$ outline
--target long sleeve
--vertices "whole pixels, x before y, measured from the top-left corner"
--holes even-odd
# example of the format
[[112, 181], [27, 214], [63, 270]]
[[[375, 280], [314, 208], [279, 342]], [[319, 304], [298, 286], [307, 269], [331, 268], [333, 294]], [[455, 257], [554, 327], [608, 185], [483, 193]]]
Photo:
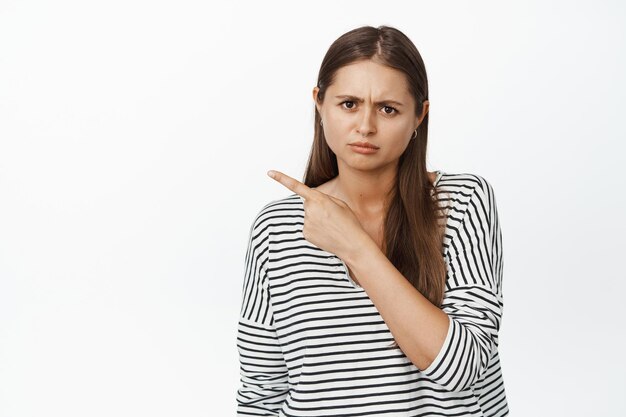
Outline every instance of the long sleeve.
[[245, 261], [245, 271], [243, 283], [241, 306], [237, 334], [237, 344], [239, 355], [241, 382], [236, 394], [237, 408], [237, 416], [277, 416], [288, 393], [288, 372], [274, 324], [268, 289], [267, 275], [269, 252], [268, 243], [269, 235], [267, 219], [268, 212], [262, 209], [257, 215], [250, 229]]
[[503, 309], [502, 278], [503, 259], [502, 252], [502, 240], [494, 191], [491, 185], [482, 177], [476, 175], [476, 186], [468, 202], [462, 221], [451, 239], [448, 254], [448, 271], [442, 309], [450, 318], [447, 336], [441, 349], [434, 361], [422, 372], [449, 391], [459, 391], [469, 388], [480, 379], [488, 368], [490, 359], [498, 345], [498, 332], [500, 327]]

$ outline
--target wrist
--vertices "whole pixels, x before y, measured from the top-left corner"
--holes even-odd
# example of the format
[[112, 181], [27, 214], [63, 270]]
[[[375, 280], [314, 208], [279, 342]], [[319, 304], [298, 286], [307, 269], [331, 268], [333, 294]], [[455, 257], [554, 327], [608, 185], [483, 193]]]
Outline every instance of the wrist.
[[362, 264], [364, 259], [369, 259], [374, 254], [381, 251], [380, 250], [374, 241], [367, 233], [363, 232], [363, 234], [351, 245], [350, 250], [346, 255], [344, 262], [353, 270], [355, 265]]

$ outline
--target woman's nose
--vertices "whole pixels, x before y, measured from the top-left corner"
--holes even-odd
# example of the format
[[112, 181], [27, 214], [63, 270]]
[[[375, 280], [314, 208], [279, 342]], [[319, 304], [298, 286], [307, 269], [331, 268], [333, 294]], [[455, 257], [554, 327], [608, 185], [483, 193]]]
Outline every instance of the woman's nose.
[[375, 132], [375, 123], [372, 119], [372, 110], [364, 110], [358, 129], [358, 131], [362, 136], [366, 136], [374, 132]]

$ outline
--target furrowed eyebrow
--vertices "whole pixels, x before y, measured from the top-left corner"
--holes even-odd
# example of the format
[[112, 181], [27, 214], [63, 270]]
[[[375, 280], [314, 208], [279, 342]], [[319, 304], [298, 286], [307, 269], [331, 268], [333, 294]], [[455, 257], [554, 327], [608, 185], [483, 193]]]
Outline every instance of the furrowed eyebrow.
[[[337, 95], [339, 96], [335, 96], [335, 98], [342, 99], [347, 99], [361, 103], [363, 103], [364, 99], [355, 96], [349, 95]], [[403, 106], [403, 104], [397, 101], [393, 100], [385, 100], [374, 103], [378, 105], [383, 104], [394, 104], [398, 106]]]

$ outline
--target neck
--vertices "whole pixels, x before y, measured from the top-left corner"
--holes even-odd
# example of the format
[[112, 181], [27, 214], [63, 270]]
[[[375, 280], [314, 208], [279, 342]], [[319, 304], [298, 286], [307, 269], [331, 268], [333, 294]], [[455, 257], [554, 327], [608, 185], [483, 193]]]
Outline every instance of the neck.
[[397, 167], [385, 167], [378, 171], [363, 171], [339, 165], [339, 174], [336, 179], [335, 188], [335, 192], [339, 198], [346, 202], [355, 213], [365, 216], [377, 216], [383, 213], [388, 193], [395, 185]]

